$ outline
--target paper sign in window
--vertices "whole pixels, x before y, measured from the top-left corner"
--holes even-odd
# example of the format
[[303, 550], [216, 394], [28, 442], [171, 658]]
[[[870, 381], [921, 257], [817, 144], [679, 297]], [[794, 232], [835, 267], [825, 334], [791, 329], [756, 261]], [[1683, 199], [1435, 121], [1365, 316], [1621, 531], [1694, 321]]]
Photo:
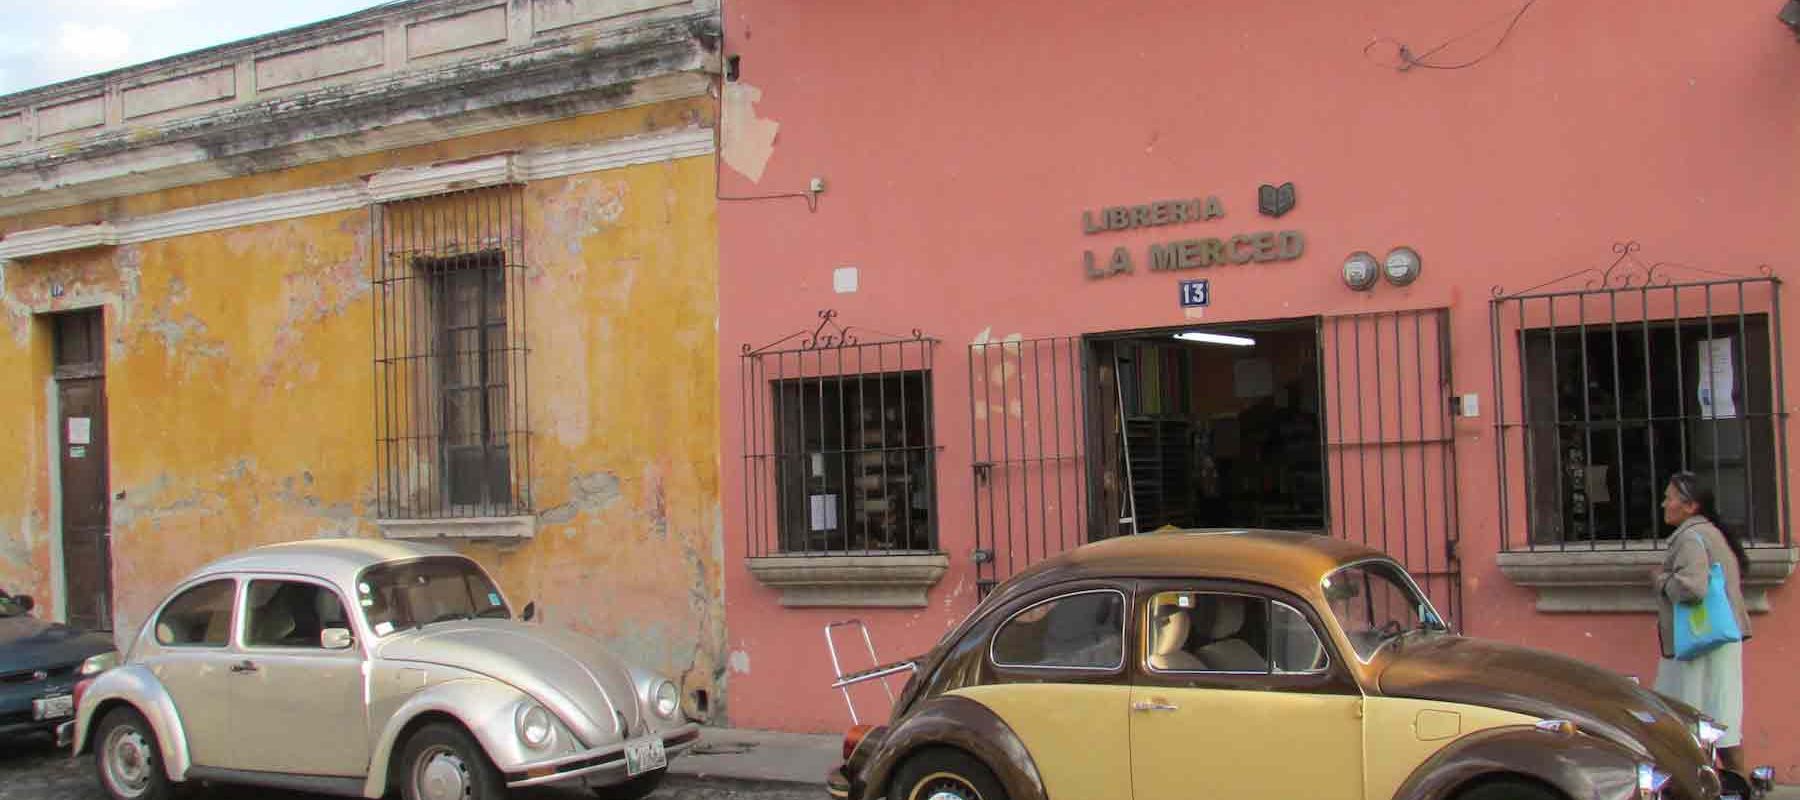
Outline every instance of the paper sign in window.
[[1698, 398], [1702, 419], [1728, 419], [1737, 417], [1733, 392], [1735, 377], [1733, 338], [1700, 340], [1697, 352], [1696, 369]]
[[836, 494], [810, 495], [810, 528], [814, 531], [828, 531], [837, 529], [838, 498]]

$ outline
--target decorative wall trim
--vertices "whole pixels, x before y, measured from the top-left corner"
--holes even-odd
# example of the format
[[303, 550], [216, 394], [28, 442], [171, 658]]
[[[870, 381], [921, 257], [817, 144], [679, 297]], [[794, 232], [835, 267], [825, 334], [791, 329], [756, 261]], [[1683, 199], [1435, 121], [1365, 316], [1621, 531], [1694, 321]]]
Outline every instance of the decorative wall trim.
[[530, 515], [517, 516], [441, 519], [376, 519], [376, 524], [384, 538], [406, 540], [429, 540], [442, 539], [462, 541], [473, 540], [521, 541], [535, 538], [537, 517]]
[[118, 244], [118, 233], [113, 224], [103, 222], [94, 224], [77, 226], [59, 226], [19, 232], [0, 239], [0, 260], [11, 259]]
[[0, 239], [0, 261], [110, 245], [133, 244], [231, 228], [351, 210], [371, 205], [494, 185], [552, 179], [571, 175], [712, 154], [715, 140], [711, 128], [688, 128], [670, 132], [622, 138], [587, 146], [499, 155], [464, 161], [387, 170], [359, 181], [216, 203], [110, 223], [44, 228], [19, 232]]
[[507, 154], [466, 161], [392, 169], [375, 174], [367, 180], [368, 202], [390, 202], [516, 182], [513, 155]]
[[[1547, 550], [1500, 552], [1497, 563], [1504, 575], [1514, 583], [1537, 591], [1537, 611], [1553, 613], [1656, 612], [1656, 603], [1650, 589], [1650, 572], [1662, 564], [1666, 552], [1651, 549]], [[1748, 611], [1764, 614], [1770, 610], [1768, 591], [1788, 581], [1800, 559], [1800, 548], [1755, 547], [1748, 550], [1752, 567], [1743, 577], [1743, 597]]]
[[944, 554], [897, 554], [891, 555], [795, 556], [747, 558], [747, 568], [760, 583], [782, 591], [781, 604], [785, 607], [888, 607], [917, 608], [927, 606], [927, 591], [939, 581], [948, 568], [948, 556]]
[[601, 145], [541, 150], [522, 155], [518, 160], [517, 169], [522, 180], [540, 180], [642, 164], [707, 155], [714, 151], [714, 131], [710, 128], [688, 128], [671, 133], [640, 136], [610, 141]]

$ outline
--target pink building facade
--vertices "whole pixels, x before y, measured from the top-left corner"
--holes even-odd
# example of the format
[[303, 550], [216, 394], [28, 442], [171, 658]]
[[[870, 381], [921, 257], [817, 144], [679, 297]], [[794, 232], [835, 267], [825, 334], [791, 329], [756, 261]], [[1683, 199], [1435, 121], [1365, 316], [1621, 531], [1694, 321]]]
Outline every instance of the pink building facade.
[[[1800, 269], [1800, 48], [1771, 3], [1556, 4], [1391, 2], [1373, 3], [815, 3], [728, 1], [720, 189], [723, 508], [731, 723], [743, 726], [834, 732], [851, 723], [821, 632], [834, 621], [863, 620], [883, 661], [924, 651], [978, 602], [983, 590], [1029, 563], [1086, 541], [1167, 527], [1295, 527], [1369, 543], [1403, 559], [1465, 633], [1556, 650], [1652, 681], [1658, 649], [1647, 574], [1661, 560], [1658, 497], [1669, 472], [1689, 468], [1718, 486], [1720, 515], [1751, 538], [1754, 639], [1746, 649], [1749, 755], [1791, 783], [1800, 773], [1800, 689], [1800, 612], [1793, 595], [1791, 358], [1800, 348], [1787, 279]], [[845, 671], [869, 665], [854, 628], [838, 628]], [[854, 698], [863, 717], [884, 715], [886, 697], [869, 686]]]

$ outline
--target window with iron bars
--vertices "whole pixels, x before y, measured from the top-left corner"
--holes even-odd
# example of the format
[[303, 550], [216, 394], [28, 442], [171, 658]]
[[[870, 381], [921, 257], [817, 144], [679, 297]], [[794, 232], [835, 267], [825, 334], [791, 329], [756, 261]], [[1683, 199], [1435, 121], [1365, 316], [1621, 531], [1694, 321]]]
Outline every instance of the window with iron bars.
[[823, 327], [795, 348], [745, 350], [742, 363], [745, 421], [747, 552], [752, 557], [934, 552], [937, 534], [935, 422], [932, 405], [932, 340], [927, 338], [860, 343], [853, 334], [821, 335]]
[[523, 219], [519, 187], [506, 186], [389, 203], [377, 208], [381, 256], [375, 282], [375, 361], [379, 516], [392, 519], [501, 517], [530, 513], [529, 427], [527, 423]]
[[[1583, 289], [1499, 295], [1492, 301], [1497, 368], [1503, 364], [1502, 340], [1512, 339], [1518, 361], [1513, 379], [1498, 368], [1502, 517], [1509, 516], [1507, 478], [1522, 473], [1526, 541], [1519, 542], [1509, 530], [1504, 549], [1627, 548], [1667, 537], [1659, 502], [1671, 473], [1691, 470], [1714, 487], [1719, 521], [1741, 534], [1748, 544], [1785, 545], [1790, 539], [1786, 501], [1786, 427], [1783, 409], [1778, 281], [1769, 277], [1672, 282], [1658, 266], [1635, 263], [1633, 245], [1620, 245], [1621, 261]], [[1523, 458], [1517, 473], [1507, 470], [1510, 458]]]

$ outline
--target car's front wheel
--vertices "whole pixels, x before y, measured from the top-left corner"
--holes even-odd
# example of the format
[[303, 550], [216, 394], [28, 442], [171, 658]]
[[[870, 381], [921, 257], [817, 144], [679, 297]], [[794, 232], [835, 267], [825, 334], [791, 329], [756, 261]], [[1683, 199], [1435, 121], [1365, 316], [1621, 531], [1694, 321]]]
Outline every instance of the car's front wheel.
[[98, 775], [103, 788], [116, 800], [165, 800], [172, 796], [173, 787], [163, 768], [161, 754], [153, 730], [141, 714], [132, 708], [120, 707], [109, 711], [102, 719], [93, 736]]
[[947, 749], [934, 749], [922, 752], [908, 759], [896, 773], [887, 797], [891, 800], [1007, 800], [1007, 795], [993, 772], [980, 762], [962, 751]]
[[502, 774], [491, 763], [477, 742], [460, 727], [445, 723], [432, 723], [422, 728], [408, 739], [402, 755], [403, 774], [402, 793], [405, 800], [499, 800], [506, 795]]

